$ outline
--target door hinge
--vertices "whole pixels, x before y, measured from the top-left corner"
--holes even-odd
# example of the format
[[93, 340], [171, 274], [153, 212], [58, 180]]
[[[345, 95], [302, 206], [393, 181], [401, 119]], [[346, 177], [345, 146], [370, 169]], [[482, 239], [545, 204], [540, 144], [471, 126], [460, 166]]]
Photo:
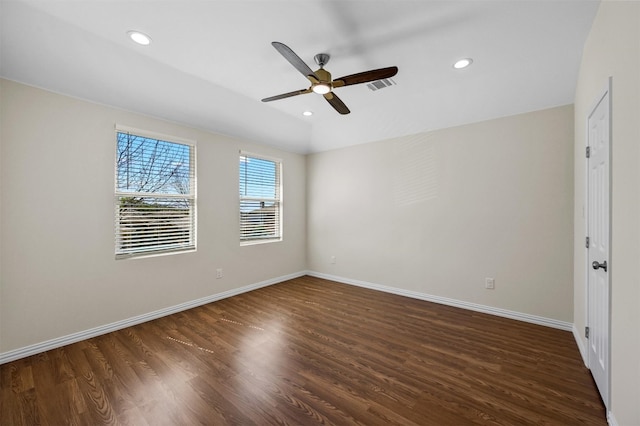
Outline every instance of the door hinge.
[[586, 327], [585, 328], [585, 336], [588, 340], [589, 338], [589, 332], [590, 330], [588, 326]]
[[590, 146], [587, 146], [586, 149], [586, 158], [590, 158], [591, 151]]
[[586, 240], [586, 248], [588, 249], [590, 246], [590, 239], [587, 235]]

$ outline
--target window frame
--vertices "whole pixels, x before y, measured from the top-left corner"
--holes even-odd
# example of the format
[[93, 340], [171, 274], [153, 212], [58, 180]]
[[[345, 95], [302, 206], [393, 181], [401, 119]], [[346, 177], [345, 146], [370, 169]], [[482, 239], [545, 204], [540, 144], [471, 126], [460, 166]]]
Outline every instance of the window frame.
[[[116, 124], [115, 129], [114, 185], [114, 239], [115, 259], [122, 259], [141, 258], [192, 252], [197, 252], [197, 141], [178, 137]], [[176, 194], [160, 192], [137, 191], [121, 191], [118, 187], [118, 169], [119, 137], [120, 133], [129, 134], [133, 136], [171, 144], [184, 145], [189, 147], [189, 194]], [[138, 250], [122, 249], [120, 211], [122, 197], [136, 197], [163, 200], [186, 200], [189, 206], [188, 221], [189, 237], [187, 244], [169, 245], [143, 248]]]
[[[238, 229], [239, 233], [239, 241], [241, 246], [245, 246], [278, 242], [282, 241], [284, 232], [283, 227], [283, 163], [282, 159], [277, 158], [242, 150], [239, 152], [238, 171], [238, 180], [239, 198], [238, 211], [239, 225]], [[276, 167], [276, 174], [275, 178], [276, 182], [274, 186], [276, 198], [243, 196], [241, 190], [243, 184], [240, 165], [243, 158], [253, 158], [259, 160], [273, 162]], [[277, 222], [274, 226], [277, 232], [275, 236], [263, 238], [258, 237], [252, 238], [243, 238], [243, 226], [242, 209], [243, 201], [266, 202], [273, 202], [277, 207], [276, 218]]]

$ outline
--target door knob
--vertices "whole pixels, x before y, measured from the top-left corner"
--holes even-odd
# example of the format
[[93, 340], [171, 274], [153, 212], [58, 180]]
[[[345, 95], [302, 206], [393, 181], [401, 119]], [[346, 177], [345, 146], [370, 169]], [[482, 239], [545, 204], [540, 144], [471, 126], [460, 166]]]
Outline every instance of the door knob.
[[600, 268], [604, 269], [605, 272], [607, 272], [607, 261], [605, 261], [602, 263], [600, 263], [596, 261], [595, 260], [592, 264], [593, 270], [594, 268], [596, 270]]

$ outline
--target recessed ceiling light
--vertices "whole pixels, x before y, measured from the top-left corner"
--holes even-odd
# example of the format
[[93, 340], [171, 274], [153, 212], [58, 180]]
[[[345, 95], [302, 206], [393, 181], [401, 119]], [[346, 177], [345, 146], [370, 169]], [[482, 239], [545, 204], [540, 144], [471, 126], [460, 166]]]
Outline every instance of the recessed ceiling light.
[[132, 40], [138, 44], [143, 45], [145, 46], [150, 44], [151, 42], [151, 38], [147, 35], [138, 31], [137, 31], [132, 30], [127, 32], [127, 33]]
[[311, 111], [304, 111], [302, 114], [305, 116], [312, 116], [313, 114], [313, 112]]
[[456, 69], [462, 69], [467, 67], [472, 64], [473, 60], [470, 58], [464, 58], [455, 62], [453, 66]]

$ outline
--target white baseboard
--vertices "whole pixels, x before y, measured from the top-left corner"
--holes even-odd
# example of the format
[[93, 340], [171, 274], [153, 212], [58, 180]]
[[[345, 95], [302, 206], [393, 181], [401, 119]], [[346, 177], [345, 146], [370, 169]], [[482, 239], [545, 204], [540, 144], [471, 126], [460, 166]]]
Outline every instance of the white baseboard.
[[607, 414], [607, 421], [609, 426], [619, 426], [619, 425], [611, 411], [608, 411]]
[[572, 327], [572, 332], [580, 353], [580, 354], [585, 365], [588, 369], [587, 352], [587, 348], [585, 347], [579, 331], [575, 326], [575, 323]]
[[357, 286], [427, 301], [513, 319], [573, 332], [581, 354], [585, 358], [584, 348], [580, 339], [576, 335], [577, 331], [571, 323], [523, 313], [492, 307], [403, 289], [311, 271], [301, 271], [296, 273], [267, 280], [180, 304], [112, 323], [9, 351], [0, 354], [0, 364], [2, 364], [101, 335], [196, 307], [288, 280], [307, 275]]
[[413, 291], [357, 280], [311, 271], [307, 271], [307, 275], [315, 277], [366, 288], [422, 300], [479, 312], [536, 324], [567, 331], [572, 331], [573, 327], [572, 323], [557, 320], [539, 316], [483, 305]]
[[156, 319], [213, 302], [244, 293], [264, 287], [306, 275], [306, 270], [295, 273], [263, 281], [253, 284], [230, 290], [148, 313], [112, 323], [42, 342], [6, 352], [0, 354], [0, 365], [12, 361], [30, 356], [111, 332]]

